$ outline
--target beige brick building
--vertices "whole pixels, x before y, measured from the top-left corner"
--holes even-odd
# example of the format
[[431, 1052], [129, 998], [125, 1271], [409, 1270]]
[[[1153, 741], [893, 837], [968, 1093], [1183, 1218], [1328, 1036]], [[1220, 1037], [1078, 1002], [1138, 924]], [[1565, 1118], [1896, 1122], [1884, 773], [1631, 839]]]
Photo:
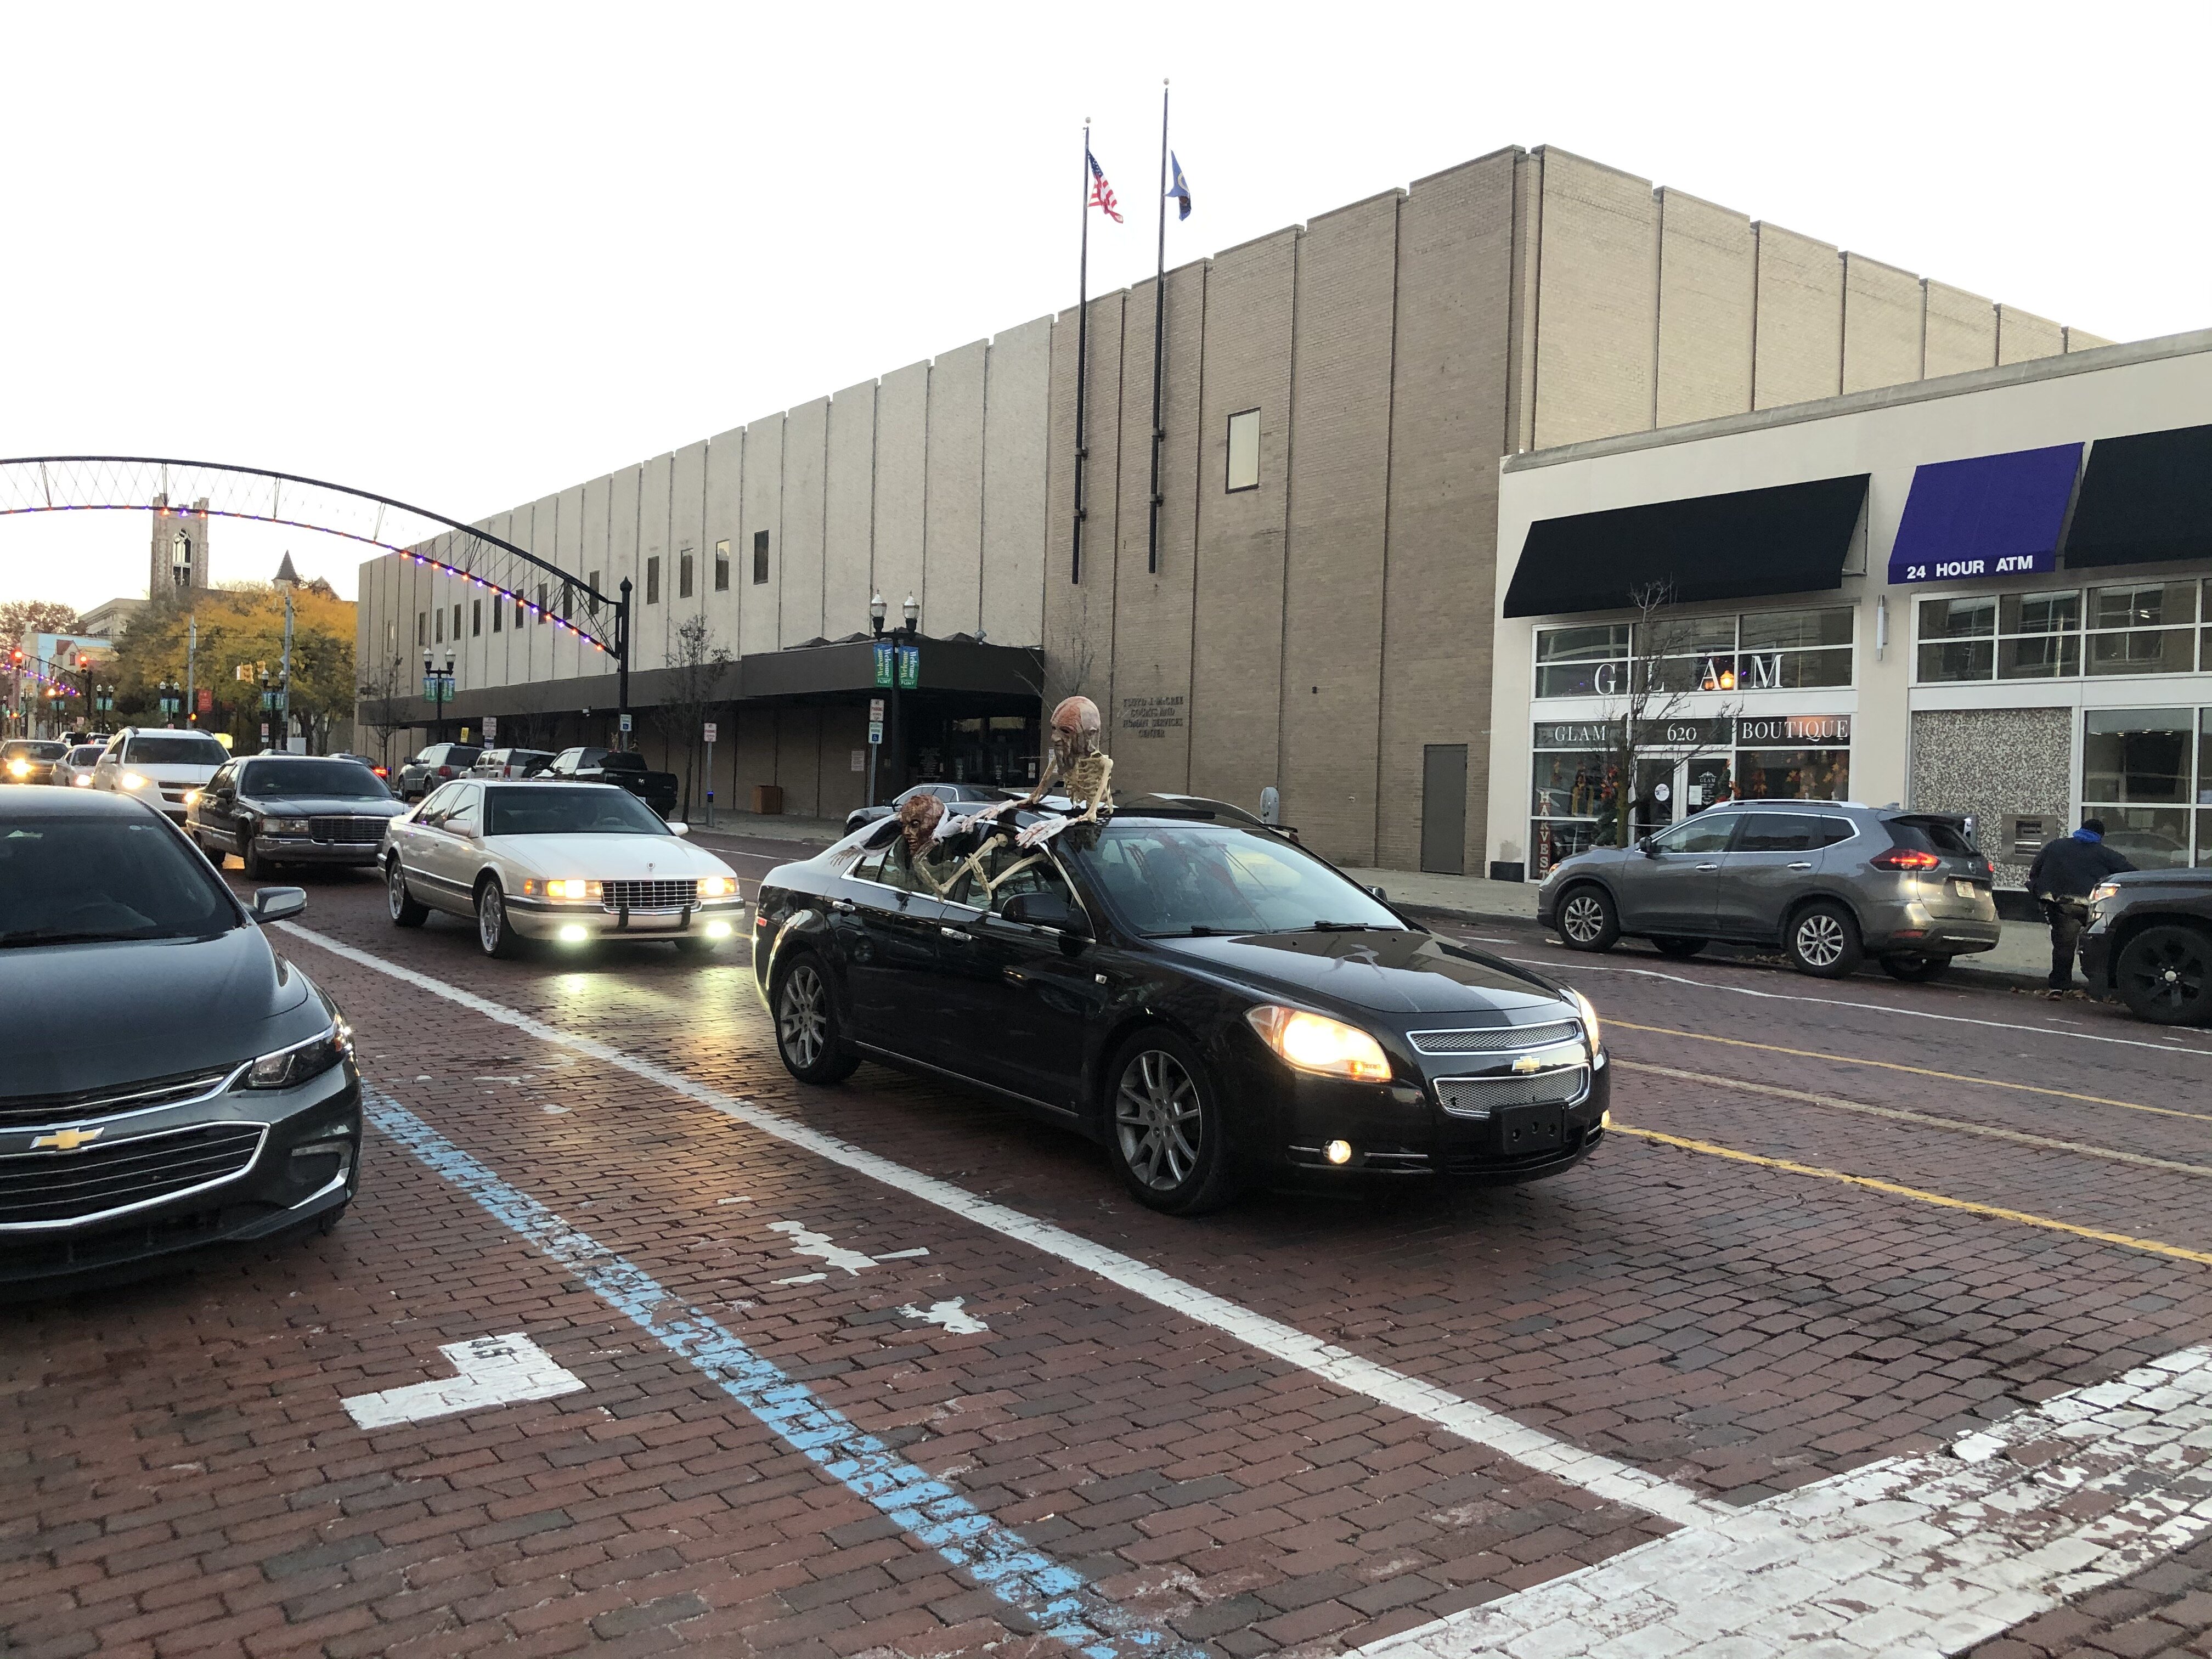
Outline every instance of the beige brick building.
[[[894, 787], [930, 775], [1025, 781], [1039, 701], [1079, 689], [1105, 710], [1119, 788], [1187, 791], [1254, 805], [1271, 782], [1310, 844], [1346, 863], [1480, 871], [1485, 841], [1500, 457], [2105, 344], [2101, 340], [1559, 150], [1506, 149], [1169, 272], [1159, 547], [1148, 539], [1153, 283], [1097, 297], [1090, 307], [1085, 520], [1079, 568], [1074, 518], [1076, 314], [1045, 318], [495, 516], [483, 526], [611, 589], [625, 574], [637, 585], [634, 703], [649, 708], [682, 619], [702, 615], [732, 655], [714, 785], [725, 804], [776, 784], [787, 812], [833, 815], [863, 800], [867, 686], [845, 672], [796, 673], [797, 656], [865, 630], [869, 593], [920, 602], [923, 635], [959, 645], [926, 659]], [[556, 628], [477, 623], [465, 584], [389, 556], [362, 568], [362, 660], [458, 636], [457, 720], [500, 715], [501, 740], [544, 745], [607, 739], [612, 665]], [[1231, 422], [1257, 420], [1257, 484], [1230, 487]]]

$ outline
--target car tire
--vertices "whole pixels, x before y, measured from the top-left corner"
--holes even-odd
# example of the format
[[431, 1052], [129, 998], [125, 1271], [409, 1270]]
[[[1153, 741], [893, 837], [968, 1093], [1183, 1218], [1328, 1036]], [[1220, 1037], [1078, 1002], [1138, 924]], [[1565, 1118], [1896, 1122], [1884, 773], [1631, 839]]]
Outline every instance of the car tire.
[[2114, 970], [2114, 986], [2130, 1011], [2142, 1019], [2161, 1025], [2200, 1023], [2212, 1018], [2212, 934], [2187, 926], [2158, 924], [2136, 935], [2120, 951]]
[[235, 833], [239, 846], [242, 871], [246, 880], [255, 882], [269, 879], [274, 873], [272, 866], [256, 850], [251, 820], [240, 819]]
[[1560, 896], [1555, 923], [1563, 942], [1571, 949], [1593, 953], [1610, 951], [1619, 941], [1620, 931], [1617, 908], [1603, 888], [1588, 883], [1570, 889]]
[[495, 877], [481, 880], [477, 890], [475, 908], [478, 942], [485, 955], [500, 959], [512, 959], [523, 954], [524, 940], [514, 927], [506, 910], [502, 889]]
[[1118, 1048], [1106, 1070], [1105, 1125], [1109, 1155], [1131, 1194], [1149, 1208], [1172, 1215], [1195, 1216], [1220, 1207], [1234, 1199], [1240, 1184], [1223, 1106], [1208, 1067], [1194, 1047], [1171, 1031], [1157, 1029], [1135, 1033]]
[[386, 874], [388, 915], [394, 925], [404, 928], [420, 927], [428, 918], [428, 908], [411, 896], [407, 888], [400, 860], [395, 855], [387, 861]]
[[1949, 970], [1954, 959], [1947, 954], [1891, 956], [1881, 957], [1881, 967], [1893, 977], [1905, 982], [1928, 982], [1941, 978]]
[[1694, 957], [1705, 950], [1711, 941], [1705, 938], [1687, 936], [1655, 935], [1651, 938], [1652, 945], [1663, 956], [1677, 959], [1685, 959]]
[[788, 1073], [802, 1082], [824, 1086], [842, 1081], [855, 1070], [859, 1062], [844, 1042], [836, 998], [821, 960], [810, 951], [795, 955], [781, 966], [775, 976], [771, 1000], [778, 1056]]
[[1796, 970], [1816, 978], [1840, 979], [1855, 972], [1863, 960], [1860, 931], [1853, 914], [1838, 903], [1825, 901], [1807, 905], [1790, 918], [1785, 939], [1785, 950]]

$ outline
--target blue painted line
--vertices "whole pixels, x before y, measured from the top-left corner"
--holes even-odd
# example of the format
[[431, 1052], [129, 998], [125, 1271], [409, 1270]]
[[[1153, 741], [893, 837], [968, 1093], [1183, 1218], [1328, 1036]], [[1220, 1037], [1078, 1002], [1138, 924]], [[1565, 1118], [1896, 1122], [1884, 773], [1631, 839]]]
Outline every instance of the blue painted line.
[[1195, 1656], [1194, 1650], [1133, 1619], [1096, 1591], [1080, 1574], [1052, 1560], [933, 1476], [906, 1462], [698, 1309], [682, 1306], [650, 1275], [510, 1184], [388, 1095], [364, 1087], [365, 1111], [375, 1126], [514, 1232], [574, 1274], [585, 1285], [674, 1353], [704, 1372], [775, 1434], [1013, 1609], [1036, 1621], [1041, 1632], [1095, 1659], [1120, 1659], [1127, 1655]]

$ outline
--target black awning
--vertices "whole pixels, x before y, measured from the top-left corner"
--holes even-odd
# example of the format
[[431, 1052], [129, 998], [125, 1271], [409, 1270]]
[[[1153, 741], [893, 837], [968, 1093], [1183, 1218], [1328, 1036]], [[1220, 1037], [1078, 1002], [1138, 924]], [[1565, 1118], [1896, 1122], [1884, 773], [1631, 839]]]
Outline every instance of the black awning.
[[1524, 617], [1625, 609], [1637, 604], [1634, 595], [1664, 585], [1675, 604], [1837, 589], [1864, 502], [1869, 475], [1861, 474], [1539, 520], [1529, 526], [1507, 595], [1504, 616]]
[[2212, 558], [2212, 425], [2098, 439], [2093, 445], [2064, 549], [2064, 563], [2070, 568]]

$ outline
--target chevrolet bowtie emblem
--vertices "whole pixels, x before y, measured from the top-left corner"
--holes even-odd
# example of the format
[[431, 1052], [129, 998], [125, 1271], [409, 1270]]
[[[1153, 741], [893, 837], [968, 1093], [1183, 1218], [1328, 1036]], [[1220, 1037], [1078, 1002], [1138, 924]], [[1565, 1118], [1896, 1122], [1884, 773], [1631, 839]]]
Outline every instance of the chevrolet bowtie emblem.
[[65, 1129], [37, 1138], [31, 1144], [31, 1150], [53, 1149], [63, 1152], [72, 1152], [99, 1139], [104, 1132], [103, 1128], [96, 1127], [89, 1130]]
[[1511, 1068], [1516, 1074], [1532, 1073], [1542, 1070], [1542, 1062], [1534, 1055], [1523, 1055], [1515, 1060]]

